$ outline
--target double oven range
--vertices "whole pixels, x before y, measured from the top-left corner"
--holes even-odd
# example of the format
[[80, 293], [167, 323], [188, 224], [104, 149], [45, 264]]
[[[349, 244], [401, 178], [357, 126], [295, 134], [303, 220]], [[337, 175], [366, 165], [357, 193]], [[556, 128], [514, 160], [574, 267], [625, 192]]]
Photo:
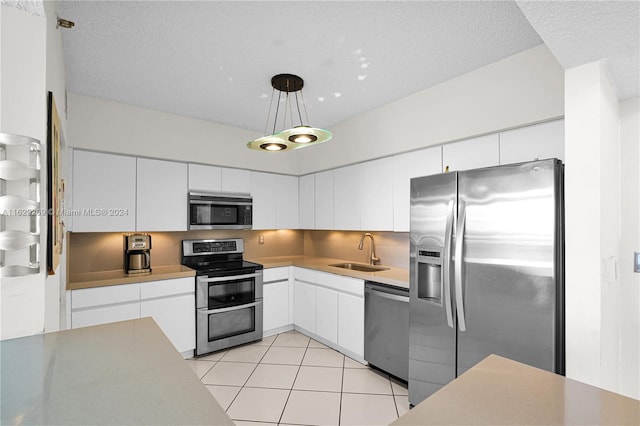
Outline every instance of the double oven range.
[[243, 259], [243, 239], [219, 239], [217, 240], [182, 240], [182, 264], [196, 270], [196, 304], [195, 308], [196, 322], [196, 350], [195, 355], [199, 356], [233, 346], [262, 339], [263, 334], [263, 308], [262, 301], [263, 279], [263, 266]]

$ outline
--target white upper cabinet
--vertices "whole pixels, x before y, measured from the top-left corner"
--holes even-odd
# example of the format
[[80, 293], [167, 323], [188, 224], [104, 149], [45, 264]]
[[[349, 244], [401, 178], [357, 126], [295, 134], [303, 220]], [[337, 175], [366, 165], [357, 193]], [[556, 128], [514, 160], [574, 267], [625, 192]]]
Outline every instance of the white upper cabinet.
[[221, 191], [221, 168], [216, 166], [210, 166], [195, 164], [188, 164], [188, 187], [190, 191], [209, 191], [213, 192], [217, 191]]
[[138, 201], [137, 208], [136, 231], [187, 231], [187, 183], [188, 175], [187, 164], [167, 161], [137, 158], [137, 197]]
[[398, 155], [393, 157], [393, 217], [394, 223], [393, 230], [397, 232], [409, 232], [410, 222], [410, 180], [412, 178], [442, 173], [442, 148], [438, 146], [430, 148]]
[[360, 214], [361, 218], [360, 229], [370, 231], [389, 231], [393, 230], [393, 219], [394, 215], [393, 202], [393, 161], [392, 156], [380, 159], [366, 162], [361, 164], [359, 176], [360, 184], [360, 188], [359, 192], [361, 197]]
[[124, 232], [136, 230], [136, 159], [132, 157], [84, 151], [74, 149], [73, 160], [72, 194], [73, 208], [80, 213], [73, 218], [73, 232]]
[[276, 175], [276, 229], [299, 229], [299, 188], [298, 177], [294, 176], [280, 175]]
[[334, 170], [333, 200], [334, 214], [334, 229], [339, 230], [361, 230], [360, 214], [361, 210], [361, 193], [360, 188], [362, 164], [356, 164]]
[[315, 173], [299, 177], [299, 229], [315, 229]]
[[494, 166], [498, 165], [500, 161], [499, 146], [499, 133], [488, 135], [448, 144], [442, 146], [443, 170], [444, 172], [448, 166], [450, 171], [459, 171]]
[[257, 172], [251, 172], [251, 193], [253, 200], [253, 229], [298, 229], [298, 178], [294, 176], [289, 176], [269, 173]]
[[221, 190], [224, 192], [228, 192], [243, 193], [247, 194], [251, 193], [252, 185], [251, 172], [247, 170], [225, 168], [221, 168]]
[[330, 230], [334, 229], [334, 171], [332, 170], [331, 170], [315, 174], [315, 229], [319, 229]]
[[500, 164], [506, 164], [524, 162], [539, 159], [558, 158], [564, 162], [564, 120], [557, 120], [555, 121], [529, 126], [500, 133]]
[[270, 173], [256, 172], [251, 172], [251, 191], [253, 202], [253, 229], [276, 229], [276, 175]]

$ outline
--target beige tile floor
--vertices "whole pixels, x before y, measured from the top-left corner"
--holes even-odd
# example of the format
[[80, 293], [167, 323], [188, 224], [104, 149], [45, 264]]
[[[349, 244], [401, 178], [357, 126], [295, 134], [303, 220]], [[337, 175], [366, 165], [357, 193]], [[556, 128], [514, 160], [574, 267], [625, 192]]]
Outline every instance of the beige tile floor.
[[265, 338], [261, 341], [203, 357], [185, 360], [211, 393], [237, 425], [248, 426], [271, 425], [387, 425], [409, 410], [407, 386], [378, 371], [371, 369], [316, 341], [294, 331]]

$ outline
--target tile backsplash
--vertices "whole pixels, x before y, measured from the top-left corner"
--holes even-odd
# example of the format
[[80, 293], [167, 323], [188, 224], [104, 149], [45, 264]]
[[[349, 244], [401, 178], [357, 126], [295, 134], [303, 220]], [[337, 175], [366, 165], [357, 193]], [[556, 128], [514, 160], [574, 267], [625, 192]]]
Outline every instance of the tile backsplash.
[[[245, 246], [245, 257], [250, 259], [264, 257], [305, 255], [336, 258], [368, 264], [370, 238], [365, 239], [363, 251], [357, 249], [360, 239], [364, 232], [356, 231], [276, 230], [230, 231], [152, 232], [151, 266], [175, 265], [180, 263], [181, 249], [181, 241], [185, 239], [204, 239], [243, 238]], [[115, 270], [123, 269], [123, 233], [69, 233], [68, 260], [70, 274]], [[380, 264], [408, 269], [409, 249], [409, 233], [373, 232], [376, 255], [381, 259]], [[264, 244], [259, 244], [260, 235], [264, 238]]]

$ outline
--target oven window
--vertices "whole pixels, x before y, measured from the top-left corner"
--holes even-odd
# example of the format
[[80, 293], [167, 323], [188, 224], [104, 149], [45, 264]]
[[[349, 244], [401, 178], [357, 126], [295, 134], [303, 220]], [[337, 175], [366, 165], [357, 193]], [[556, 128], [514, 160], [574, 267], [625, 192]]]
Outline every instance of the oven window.
[[221, 313], [208, 314], [208, 341], [210, 342], [241, 334], [249, 333], [255, 331], [255, 306]]
[[247, 278], [249, 279], [233, 280], [209, 283], [208, 290], [208, 309], [216, 309], [246, 304], [255, 301], [255, 278]]

